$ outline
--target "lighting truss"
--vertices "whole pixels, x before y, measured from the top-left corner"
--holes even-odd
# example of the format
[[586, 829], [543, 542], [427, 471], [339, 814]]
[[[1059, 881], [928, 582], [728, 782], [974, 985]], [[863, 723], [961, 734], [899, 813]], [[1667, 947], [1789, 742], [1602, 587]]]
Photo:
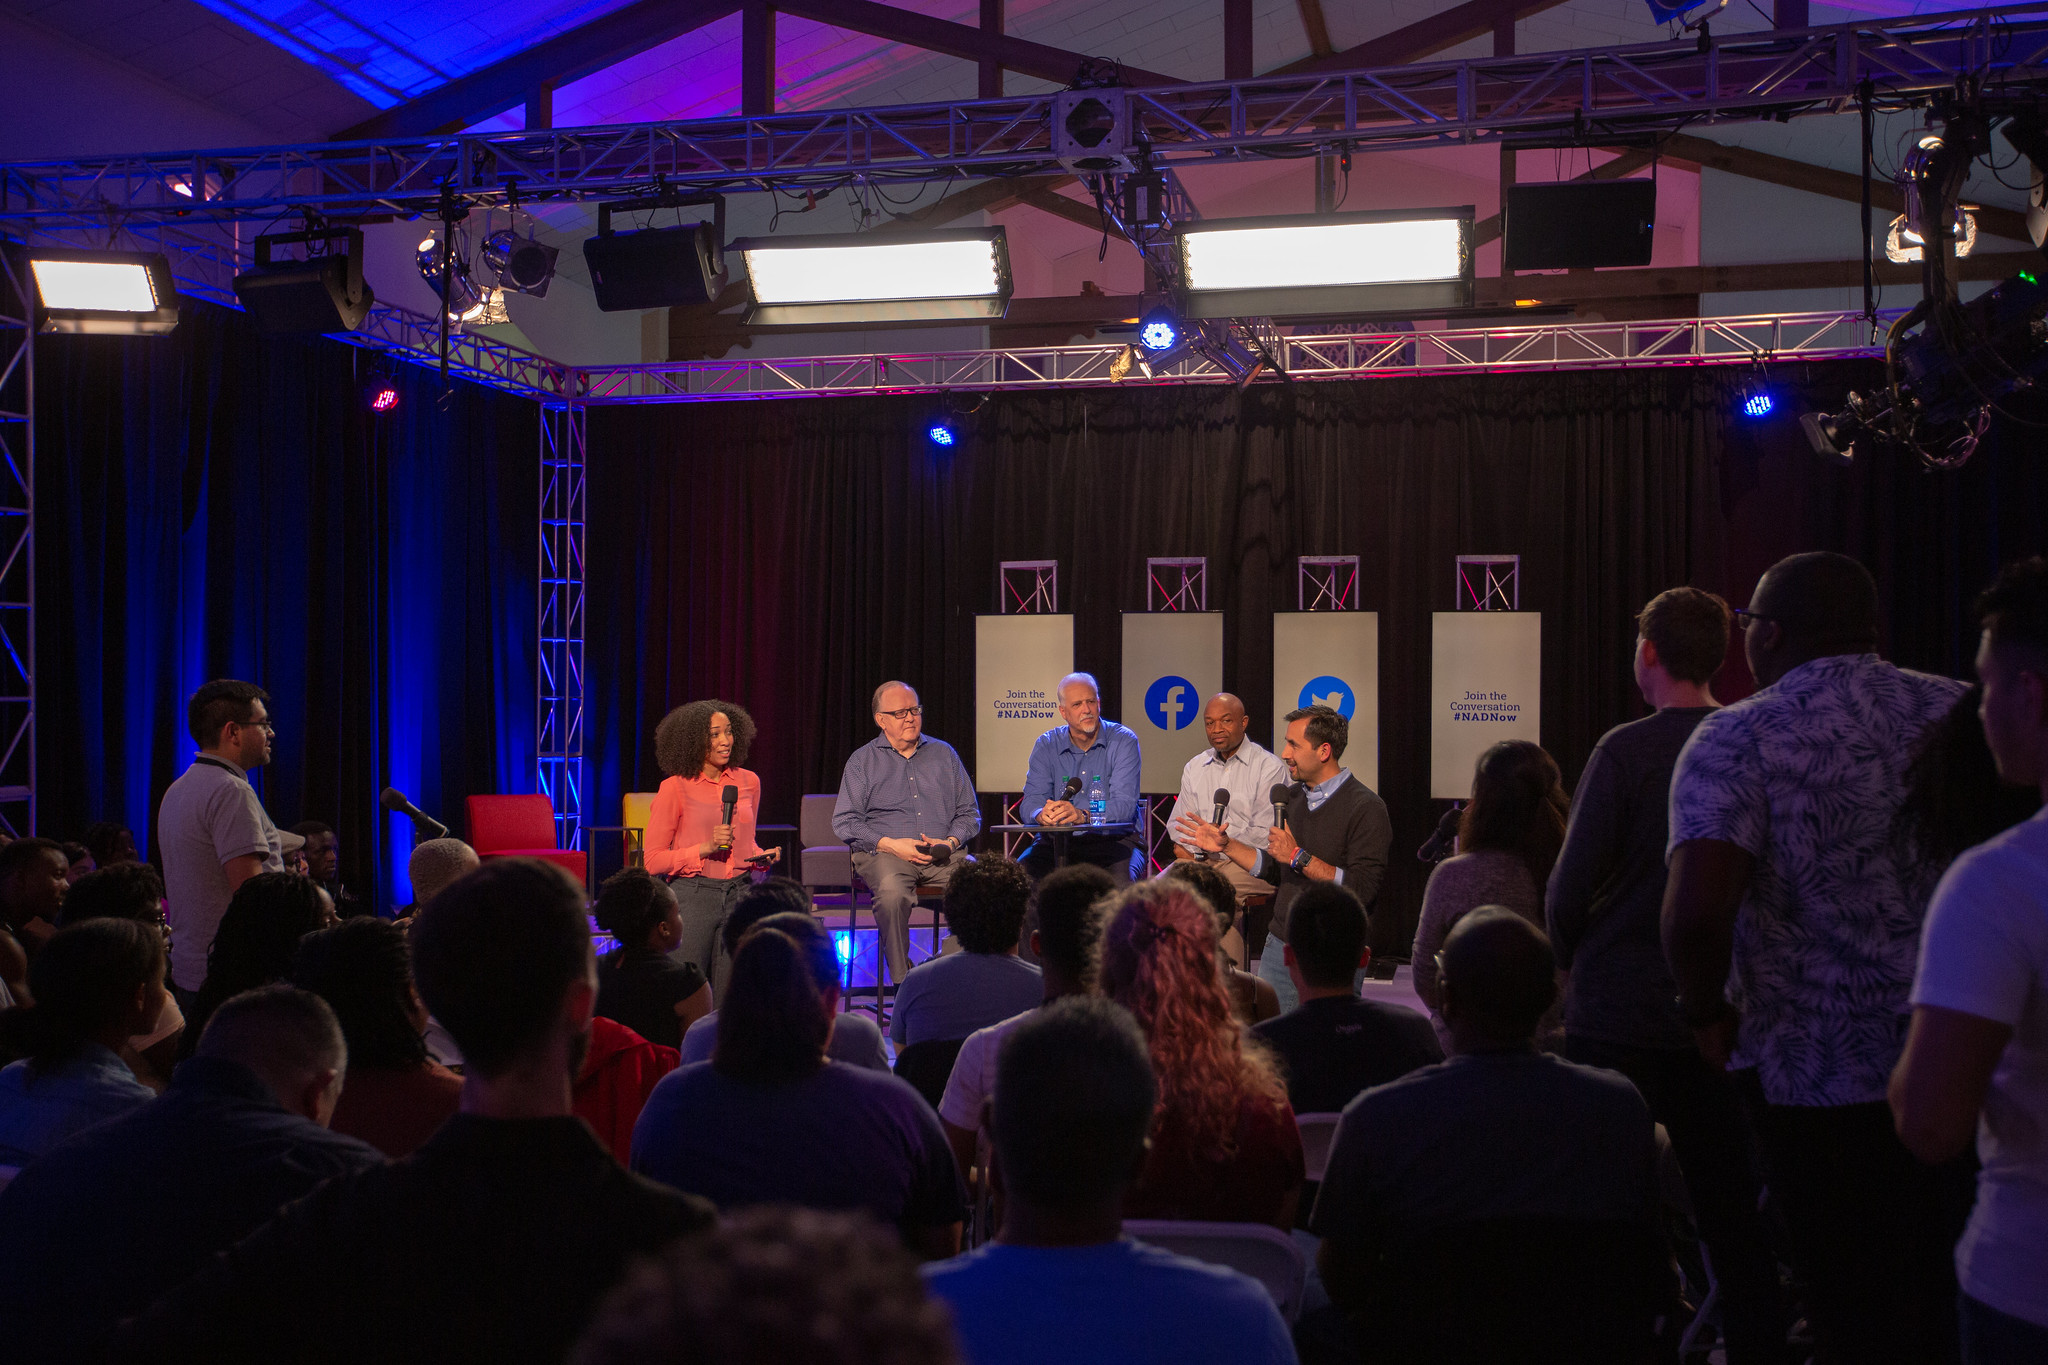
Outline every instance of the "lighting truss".
[[[470, 205], [613, 196], [650, 185], [711, 190], [799, 189], [852, 180], [933, 180], [1053, 171], [1053, 94], [991, 100], [584, 128], [54, 160], [0, 166], [0, 223], [58, 229], [149, 220], [192, 222], [274, 215], [280, 207], [340, 215], [420, 211], [448, 191]], [[1356, 151], [1541, 137], [1584, 138], [1848, 108], [1866, 78], [1880, 97], [1931, 94], [1968, 80], [2011, 92], [2048, 84], [2039, 71], [2048, 55], [2048, 12], [2016, 6], [1685, 41], [1159, 87], [1128, 92], [1134, 134], [1147, 142], [1154, 167], [1305, 152], [1344, 143]]]
[[582, 848], [585, 778], [583, 764], [585, 681], [585, 567], [587, 410], [580, 404], [544, 404], [541, 415], [539, 570], [538, 574], [537, 775], [540, 792], [551, 799], [557, 827], [557, 848]]
[[[1905, 310], [1884, 310], [1875, 329], [1861, 311], [1623, 322], [1582, 322], [1405, 332], [1267, 336], [1262, 343], [1293, 379], [1308, 380], [1444, 373], [1604, 369], [1710, 363], [1751, 364], [1763, 359], [1826, 359], [1881, 354], [1884, 328]], [[1120, 344], [807, 358], [747, 358], [592, 367], [574, 372], [580, 402], [591, 404], [741, 400], [782, 397], [1235, 382], [1242, 377], [1202, 354], [1192, 353], [1147, 379], [1134, 370], [1115, 380], [1110, 371], [1125, 348]]]
[[33, 286], [21, 255], [0, 245], [0, 831], [21, 837], [36, 832], [36, 767], [35, 458], [33, 422], [34, 332]]

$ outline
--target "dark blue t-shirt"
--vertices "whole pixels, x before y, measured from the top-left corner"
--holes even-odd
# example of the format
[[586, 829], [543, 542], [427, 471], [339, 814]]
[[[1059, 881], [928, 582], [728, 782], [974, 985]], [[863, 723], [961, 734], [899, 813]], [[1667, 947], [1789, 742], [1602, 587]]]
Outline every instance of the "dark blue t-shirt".
[[1184, 1365], [1198, 1361], [1229, 1362], [1233, 1365], [1292, 1365], [1296, 1358], [1288, 1329], [1264, 1287], [1247, 1276], [1129, 1240], [1082, 1247], [1026, 1247], [992, 1243], [963, 1256], [923, 1267], [929, 1290], [951, 1306], [966, 1365]]
[[634, 1128], [631, 1169], [713, 1202], [722, 1210], [764, 1203], [790, 1203], [817, 1209], [865, 1209], [883, 1221], [903, 1227], [942, 1227], [964, 1219], [964, 1200], [953, 1155], [934, 1111], [910, 1085], [890, 1075], [828, 1061], [819, 1071], [801, 1080], [776, 1083], [741, 1082], [718, 1073], [713, 1062], [683, 1066], [658, 1082]]

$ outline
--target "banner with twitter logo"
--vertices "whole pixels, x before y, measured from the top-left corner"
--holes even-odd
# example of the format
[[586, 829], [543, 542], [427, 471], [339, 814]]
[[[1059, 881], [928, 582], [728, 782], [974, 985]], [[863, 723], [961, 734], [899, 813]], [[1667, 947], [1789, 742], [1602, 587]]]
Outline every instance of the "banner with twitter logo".
[[1378, 648], [1379, 618], [1377, 612], [1327, 611], [1274, 614], [1274, 707], [1272, 751], [1278, 755], [1284, 740], [1288, 712], [1319, 704], [1335, 710], [1349, 721], [1348, 744], [1340, 762], [1368, 787], [1378, 790]]
[[1222, 689], [1223, 616], [1217, 612], [1152, 612], [1123, 614], [1122, 715], [1113, 717], [1137, 733], [1143, 757], [1140, 792], [1171, 794], [1179, 790], [1182, 771], [1189, 759], [1209, 745], [1200, 717], [1209, 698]]

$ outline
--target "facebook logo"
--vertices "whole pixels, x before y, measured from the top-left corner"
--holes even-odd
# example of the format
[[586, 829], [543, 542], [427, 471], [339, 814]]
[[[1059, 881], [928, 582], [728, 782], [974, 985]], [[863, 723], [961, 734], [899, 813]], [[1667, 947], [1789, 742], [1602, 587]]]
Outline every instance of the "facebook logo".
[[1197, 713], [1196, 690], [1191, 682], [1183, 677], [1169, 675], [1156, 680], [1147, 691], [1144, 703], [1145, 713], [1154, 725], [1163, 730], [1172, 731], [1184, 728], [1191, 723]]
[[1324, 706], [1336, 711], [1348, 721], [1353, 717], [1356, 699], [1353, 691], [1343, 679], [1325, 674], [1310, 680], [1301, 690], [1296, 707]]

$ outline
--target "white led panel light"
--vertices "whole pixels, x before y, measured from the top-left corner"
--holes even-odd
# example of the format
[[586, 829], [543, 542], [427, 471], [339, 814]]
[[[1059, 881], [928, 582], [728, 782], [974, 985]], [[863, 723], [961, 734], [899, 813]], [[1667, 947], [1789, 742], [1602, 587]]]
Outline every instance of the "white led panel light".
[[1193, 225], [1177, 235], [1191, 316], [1203, 318], [1456, 308], [1469, 306], [1471, 290], [1471, 208], [1412, 212], [1384, 212], [1304, 218], [1245, 219]]
[[30, 269], [36, 283], [38, 327], [42, 332], [113, 335], [162, 335], [176, 328], [180, 303], [165, 255], [158, 253], [31, 248], [28, 253]]
[[31, 260], [43, 306], [53, 309], [141, 313], [154, 312], [160, 305], [147, 267], [139, 261]]
[[757, 324], [918, 320], [942, 318], [1000, 318], [1012, 289], [1002, 228], [901, 237], [870, 235], [743, 239], [732, 246], [743, 256], [755, 306], [748, 320]]

